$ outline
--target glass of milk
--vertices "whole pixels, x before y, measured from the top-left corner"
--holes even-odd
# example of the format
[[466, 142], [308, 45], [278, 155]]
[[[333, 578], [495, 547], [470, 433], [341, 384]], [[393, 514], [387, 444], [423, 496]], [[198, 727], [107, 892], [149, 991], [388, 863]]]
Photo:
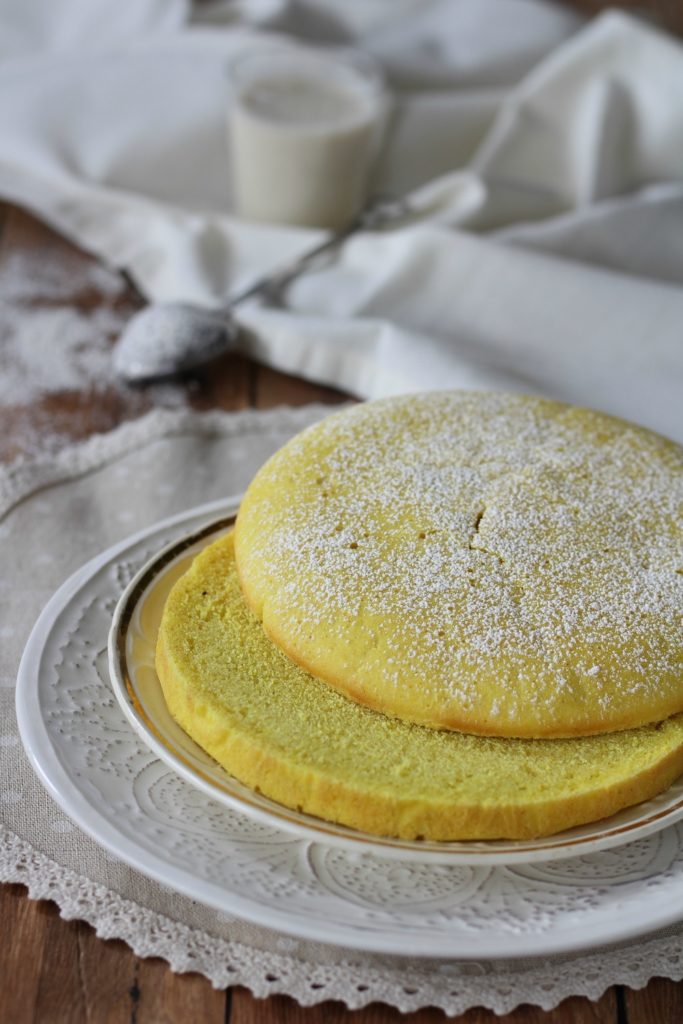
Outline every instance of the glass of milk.
[[228, 72], [232, 88], [229, 124], [235, 212], [249, 220], [339, 229], [349, 224], [365, 202], [369, 177], [378, 148], [385, 118], [386, 101], [381, 74], [370, 56], [354, 51], [322, 51], [296, 46], [250, 52], [232, 63]]

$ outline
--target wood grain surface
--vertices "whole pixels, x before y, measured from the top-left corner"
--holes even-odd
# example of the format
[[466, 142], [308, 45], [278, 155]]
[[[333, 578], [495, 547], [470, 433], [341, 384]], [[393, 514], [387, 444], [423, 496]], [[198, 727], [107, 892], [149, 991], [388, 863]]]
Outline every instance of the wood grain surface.
[[[138, 958], [123, 942], [98, 940], [92, 928], [83, 922], [62, 920], [54, 903], [29, 901], [22, 885], [0, 885], [0, 1024], [227, 1024], [436, 1024], [447, 1019], [440, 1010], [426, 1010], [406, 1016], [379, 1004], [352, 1013], [336, 1002], [303, 1009], [286, 996], [257, 1000], [242, 988], [216, 992], [202, 975], [174, 975], [163, 960]], [[138, 417], [159, 402], [154, 391], [134, 391], [100, 385], [95, 389], [76, 389], [22, 402], [0, 404], [0, 459], [7, 461], [20, 454], [30, 453], [45, 435], [57, 446], [109, 429], [126, 420]], [[92, 260], [23, 211], [5, 206], [0, 212], [0, 282], [4, 266], [19, 252], [46, 267], [60, 265], [60, 278], [74, 283], [60, 296], [51, 292], [41, 300], [38, 284], [34, 302], [89, 312], [108, 305], [121, 316], [133, 311], [138, 301], [131, 293], [112, 294], [99, 292], [86, 272]], [[638, 992], [614, 986], [595, 1004], [583, 998], [571, 998], [549, 1013], [525, 1005], [501, 1018], [485, 1010], [473, 1010], [456, 1019], [461, 1024], [657, 1024], [676, 1024], [683, 1021], [683, 984], [657, 979]], [[318, 401], [334, 404], [346, 398], [341, 393], [277, 373], [238, 356], [229, 356], [186, 382], [184, 400], [194, 408], [234, 410], [250, 407], [264, 409], [282, 404], [297, 405]], [[683, 3], [679, 0], [663, 0], [653, 5], [673, 30], [683, 31]], [[3, 369], [3, 331], [7, 327], [0, 283], [0, 374]], [[592, 0], [577, 0], [577, 5], [588, 11], [605, 5]]]

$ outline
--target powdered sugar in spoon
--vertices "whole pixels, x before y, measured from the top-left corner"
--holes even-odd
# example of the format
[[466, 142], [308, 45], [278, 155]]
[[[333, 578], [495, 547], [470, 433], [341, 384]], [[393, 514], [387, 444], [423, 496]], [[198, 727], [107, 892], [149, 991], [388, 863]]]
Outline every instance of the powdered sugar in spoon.
[[131, 384], [141, 384], [178, 375], [206, 364], [233, 348], [237, 340], [238, 328], [231, 311], [241, 302], [258, 295], [276, 299], [287, 284], [310, 267], [321, 256], [330, 251], [358, 230], [380, 228], [406, 219], [418, 212], [404, 199], [382, 199], [372, 204], [349, 225], [280, 270], [262, 277], [232, 298], [224, 307], [214, 310], [183, 303], [159, 303], [148, 305], [130, 319], [115, 346], [113, 356], [115, 373], [123, 380]]

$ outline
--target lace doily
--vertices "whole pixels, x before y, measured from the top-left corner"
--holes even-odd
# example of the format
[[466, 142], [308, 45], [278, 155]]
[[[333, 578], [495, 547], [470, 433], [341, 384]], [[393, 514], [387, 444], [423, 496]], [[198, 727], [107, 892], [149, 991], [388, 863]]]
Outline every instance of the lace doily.
[[[284, 992], [306, 1005], [329, 999], [341, 1000], [353, 1009], [380, 1000], [407, 1012], [433, 1004], [454, 1015], [481, 1004], [503, 1014], [524, 1001], [549, 1009], [571, 994], [597, 998], [613, 983], [642, 987], [654, 974], [679, 979], [683, 976], [683, 928], [672, 928], [643, 940], [588, 954], [522, 961], [423, 961], [358, 953], [282, 936], [197, 904], [143, 878], [114, 859], [78, 830], [47, 797], [27, 764], [18, 739], [13, 707], [13, 686], [17, 663], [32, 623], [52, 591], [83, 562], [126, 535], [166, 515], [223, 495], [228, 477], [231, 492], [242, 488], [260, 463], [291, 434], [321, 414], [320, 407], [303, 410], [232, 414], [157, 413], [66, 451], [49, 462], [22, 462], [0, 473], [0, 543], [5, 571], [0, 598], [8, 604], [3, 618], [0, 669], [0, 811], [5, 826], [0, 831], [0, 879], [28, 885], [30, 897], [54, 899], [64, 917], [84, 919], [104, 938], [123, 938], [139, 956], [163, 956], [175, 971], [201, 971], [217, 986], [244, 984], [259, 996]], [[129, 500], [134, 485], [136, 501]]]

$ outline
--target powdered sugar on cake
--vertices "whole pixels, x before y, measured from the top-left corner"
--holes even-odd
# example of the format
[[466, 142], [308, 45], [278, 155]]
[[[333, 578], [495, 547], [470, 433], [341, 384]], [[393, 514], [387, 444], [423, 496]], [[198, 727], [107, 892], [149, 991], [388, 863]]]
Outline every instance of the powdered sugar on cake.
[[[316, 654], [315, 638], [347, 639], [356, 659], [344, 671], [361, 682], [363, 698], [373, 702], [375, 678], [384, 710], [399, 713], [407, 678], [417, 696], [416, 721], [450, 706], [456, 727], [466, 727], [471, 716], [475, 731], [514, 733], [515, 725], [564, 734], [605, 730], [654, 720], [683, 706], [683, 540], [683, 451], [664, 439], [597, 414], [583, 413], [558, 404], [499, 394], [444, 393], [368, 404], [332, 417], [297, 438], [263, 470], [277, 501], [256, 506], [262, 540], [250, 554], [261, 560], [259, 583], [268, 588], [268, 615], [287, 630], [288, 649]], [[239, 565], [249, 591], [254, 562]]]

